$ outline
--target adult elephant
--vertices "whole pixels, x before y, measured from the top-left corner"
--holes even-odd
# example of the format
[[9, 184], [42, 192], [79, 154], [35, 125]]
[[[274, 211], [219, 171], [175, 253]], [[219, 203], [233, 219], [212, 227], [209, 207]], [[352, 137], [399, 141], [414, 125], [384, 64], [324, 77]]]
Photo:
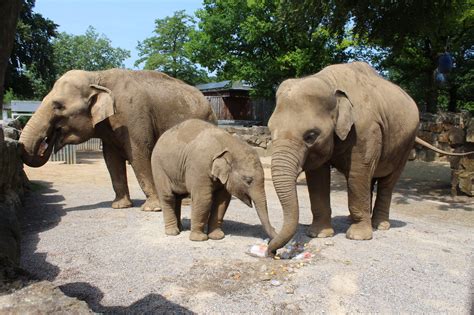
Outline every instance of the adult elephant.
[[216, 118], [207, 100], [197, 89], [167, 75], [156, 71], [135, 71], [120, 69], [113, 69], [102, 71], [92, 72], [77, 70], [69, 71], [56, 81], [52, 89], [25, 127], [19, 140], [22, 145], [22, 158], [25, 164], [34, 167], [45, 165], [54, 147], [55, 153], [66, 144], [77, 144], [92, 138], [100, 138], [103, 143], [103, 155], [111, 177], [116, 197], [112, 204], [112, 208], [124, 208], [132, 206], [127, 183], [126, 168], [126, 160], [130, 162], [140, 185], [146, 196], [146, 201], [142, 206], [142, 210], [160, 210], [160, 205], [152, 178], [150, 159], [153, 148], [157, 140], [164, 131], [181, 122], [190, 118], [196, 118], [216, 123]]
[[[419, 123], [419, 114], [415, 102], [399, 87], [382, 78], [367, 63], [355, 62], [353, 63], [328, 66], [317, 74], [305, 78], [285, 80], [280, 86], [277, 92], [277, 104], [268, 124], [273, 138], [272, 171], [273, 183], [283, 208], [284, 222], [282, 230], [269, 244], [269, 252], [273, 252], [288, 242], [295, 233], [298, 223], [299, 212], [296, 185], [297, 176], [303, 171], [305, 172], [310, 198], [313, 221], [308, 231], [310, 237], [328, 237], [334, 234], [331, 222], [330, 193], [330, 167], [333, 166], [345, 175], [347, 181], [349, 210], [352, 223], [346, 234], [349, 239], [363, 240], [372, 239], [372, 227], [385, 230], [389, 228], [389, 210], [393, 189], [402, 171], [414, 144]], [[377, 196], [372, 210], [372, 193], [375, 183], [377, 184]], [[417, 138], [417, 143], [426, 144]]]

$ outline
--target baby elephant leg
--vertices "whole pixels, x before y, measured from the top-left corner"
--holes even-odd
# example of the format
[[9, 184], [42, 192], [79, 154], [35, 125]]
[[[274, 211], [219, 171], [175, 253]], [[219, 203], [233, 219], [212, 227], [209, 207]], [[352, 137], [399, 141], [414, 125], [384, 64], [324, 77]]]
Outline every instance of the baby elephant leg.
[[203, 187], [198, 189], [194, 189], [191, 193], [192, 204], [191, 223], [191, 229], [190, 240], [195, 241], [203, 241], [208, 240], [208, 235], [204, 232], [205, 226], [208, 221], [212, 205], [212, 190], [208, 187]]
[[229, 204], [231, 199], [231, 195], [224, 188], [215, 192], [213, 197], [213, 201], [212, 205], [211, 212], [208, 222], [208, 235], [210, 239], [217, 240], [221, 239], [225, 237], [224, 233], [222, 230], [222, 225], [224, 216]]
[[155, 182], [159, 183], [157, 193], [162, 201], [163, 218], [165, 225], [165, 235], [178, 235], [180, 232], [180, 217], [181, 199], [173, 193], [169, 180], [166, 174], [158, 164], [154, 171], [154, 178]]

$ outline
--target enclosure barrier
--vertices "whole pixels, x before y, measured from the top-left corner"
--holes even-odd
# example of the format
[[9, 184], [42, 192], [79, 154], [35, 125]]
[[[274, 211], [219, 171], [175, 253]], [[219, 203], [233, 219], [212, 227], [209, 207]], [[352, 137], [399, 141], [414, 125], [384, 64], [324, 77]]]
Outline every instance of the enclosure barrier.
[[83, 143], [76, 145], [66, 145], [60, 150], [56, 153], [51, 154], [50, 161], [63, 161], [67, 164], [76, 164], [76, 152], [84, 152], [97, 151], [101, 151], [102, 144], [100, 139], [91, 139]]

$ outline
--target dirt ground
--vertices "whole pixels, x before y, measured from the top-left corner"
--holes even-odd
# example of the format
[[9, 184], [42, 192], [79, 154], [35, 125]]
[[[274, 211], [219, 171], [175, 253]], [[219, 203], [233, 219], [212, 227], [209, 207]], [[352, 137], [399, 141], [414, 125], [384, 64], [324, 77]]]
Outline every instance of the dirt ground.
[[[352, 241], [345, 238], [345, 232], [349, 225], [345, 184], [342, 176], [333, 172], [332, 191], [333, 222], [337, 235], [328, 239], [310, 239], [303, 234], [311, 220], [309, 200], [304, 178], [299, 179], [300, 227], [295, 240], [309, 243], [308, 248], [316, 256], [306, 261], [255, 258], [245, 254], [248, 247], [259, 242], [265, 237], [255, 211], [236, 199], [231, 202], [224, 225], [226, 238], [219, 241], [189, 242], [190, 206], [183, 207], [184, 232], [174, 237], [165, 236], [161, 212], [140, 212], [139, 207], [144, 197], [129, 166], [130, 192], [136, 207], [122, 210], [111, 209], [110, 203], [114, 196], [108, 173], [101, 155], [88, 153], [78, 156], [79, 164], [70, 166], [53, 161], [38, 169], [25, 168], [34, 190], [27, 197], [23, 219], [22, 266], [41, 279], [50, 280], [68, 295], [85, 300], [95, 312], [117, 313], [160, 312], [189, 313], [370, 313], [437, 313], [468, 314], [473, 311], [474, 199], [465, 197], [450, 198], [450, 170], [447, 164], [409, 162], [393, 197], [391, 216], [392, 228], [388, 231], [375, 231], [372, 241]], [[270, 158], [262, 158], [268, 178], [266, 185], [271, 221], [278, 229], [281, 225], [281, 209], [269, 176]]]

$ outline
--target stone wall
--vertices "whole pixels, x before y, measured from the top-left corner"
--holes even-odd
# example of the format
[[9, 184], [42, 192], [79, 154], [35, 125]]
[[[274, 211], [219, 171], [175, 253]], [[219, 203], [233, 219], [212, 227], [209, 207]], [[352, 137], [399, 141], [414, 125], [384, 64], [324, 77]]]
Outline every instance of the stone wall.
[[18, 267], [20, 256], [20, 230], [18, 217], [21, 205], [21, 199], [25, 191], [27, 183], [27, 179], [23, 171], [23, 165], [20, 158], [17, 141], [20, 133], [16, 124], [18, 122], [11, 122], [9, 125], [0, 127], [0, 280], [9, 276], [5, 273], [11, 267]]
[[271, 136], [268, 127], [264, 126], [241, 127], [239, 126], [228, 126], [223, 128], [233, 135], [238, 137], [249, 144], [254, 147], [260, 156], [267, 156], [271, 154]]
[[[447, 113], [434, 114], [426, 113], [420, 115], [420, 124], [418, 136], [422, 139], [441, 149], [449, 152], [460, 151], [466, 146], [474, 142], [474, 118], [468, 112], [456, 113]], [[425, 161], [449, 161], [449, 157], [441, 155], [419, 145], [415, 145], [416, 154], [413, 158]]]

